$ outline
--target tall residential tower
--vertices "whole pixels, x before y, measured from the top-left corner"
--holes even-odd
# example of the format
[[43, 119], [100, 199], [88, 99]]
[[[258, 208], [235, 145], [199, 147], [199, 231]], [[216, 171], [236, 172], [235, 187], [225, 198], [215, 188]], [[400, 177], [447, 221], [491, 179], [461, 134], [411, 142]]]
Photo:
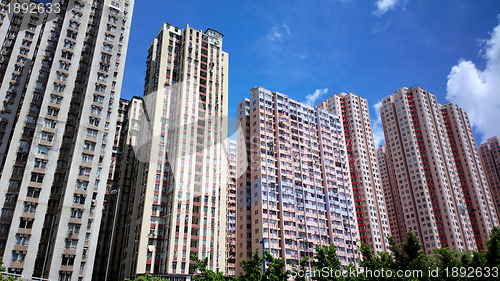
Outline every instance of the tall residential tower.
[[349, 158], [349, 165], [352, 188], [353, 188], [357, 219], [361, 242], [369, 244], [373, 252], [387, 252], [389, 245], [386, 237], [390, 235], [390, 229], [388, 221], [386, 206], [382, 189], [375, 151], [375, 146], [374, 142], [368, 103], [366, 99], [360, 96], [350, 93], [342, 93], [332, 96], [317, 106], [341, 117], [344, 129], [347, 153]]
[[470, 219], [467, 210], [467, 203], [464, 197], [454, 159], [440, 107], [435, 96], [420, 88], [403, 88], [396, 91], [390, 96], [382, 100], [382, 105], [380, 109], [386, 142], [388, 158], [394, 170], [395, 187], [397, 191], [404, 215], [404, 221], [397, 221], [405, 228], [414, 232], [421, 242], [426, 253], [437, 247], [447, 247], [461, 250], [477, 250]]
[[227, 142], [228, 166], [227, 198], [226, 240], [226, 265], [225, 276], [235, 276], [236, 270], [235, 266], [236, 260], [236, 185], [237, 169], [236, 165], [237, 141], [232, 139], [228, 139]]
[[454, 104], [447, 102], [441, 107], [441, 111], [448, 136], [461, 187], [472, 226], [478, 250], [484, 250], [487, 241], [490, 237], [489, 234], [493, 227], [499, 224], [494, 204], [489, 186], [486, 177], [471, 126], [466, 111]]
[[135, 147], [135, 155], [139, 171], [133, 188], [134, 200], [130, 204], [132, 220], [125, 237], [120, 276], [128, 277], [148, 273], [157, 275], [188, 274], [194, 273], [194, 264], [190, 259], [190, 254], [203, 258], [208, 257], [208, 269], [225, 272], [226, 244], [227, 157], [224, 142], [227, 138], [228, 62], [228, 54], [222, 50], [222, 34], [212, 29], [203, 32], [188, 26], [183, 30], [165, 23], [150, 44], [148, 56], [138, 142]]
[[350, 181], [348, 161], [343, 132], [343, 128], [340, 117], [321, 109], [317, 109], [289, 98], [288, 96], [259, 87], [253, 87], [249, 98], [238, 104], [238, 119], [243, 132], [238, 135], [238, 145], [237, 164], [248, 168], [246, 173], [238, 168], [237, 195], [237, 269], [242, 270], [241, 259], [248, 259], [252, 252], [266, 250], [276, 257], [285, 257], [288, 270], [303, 258], [314, 254], [314, 246], [335, 244], [341, 263], [345, 265], [357, 259], [356, 243], [359, 237], [354, 210], [354, 199]]
[[[7, 270], [28, 277], [41, 277], [53, 280], [90, 280], [92, 275], [100, 225], [104, 196], [107, 191], [107, 177], [110, 170], [114, 131], [117, 120], [117, 115], [134, 0], [93, 0], [83, 1], [70, 0], [66, 1], [53, 1], [52, 6], [61, 8], [39, 13], [13, 14], [1, 17], [0, 34], [0, 98], [3, 102], [0, 106], [0, 206], [2, 213], [0, 220], [0, 249]], [[1, 1], [1, 14], [8, 10], [6, 6], [26, 1]]]
[[483, 165], [487, 178], [494, 203], [497, 213], [497, 217], [500, 212], [500, 137], [496, 136], [488, 139], [486, 143], [481, 144], [479, 147], [481, 157]]

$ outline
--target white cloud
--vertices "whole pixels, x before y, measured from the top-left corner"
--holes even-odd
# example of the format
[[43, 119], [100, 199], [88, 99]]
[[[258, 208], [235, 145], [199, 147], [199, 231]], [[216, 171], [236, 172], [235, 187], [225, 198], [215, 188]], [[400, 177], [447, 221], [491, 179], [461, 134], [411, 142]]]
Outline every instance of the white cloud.
[[273, 26], [271, 30], [271, 32], [266, 35], [267, 40], [272, 41], [280, 41], [287, 37], [292, 37], [292, 35], [289, 26], [284, 23], [282, 25], [278, 26]]
[[375, 110], [376, 118], [372, 119], [372, 128], [375, 147], [376, 148], [380, 147], [378, 146], [385, 143], [385, 139], [384, 134], [381, 117], [380, 112], [380, 108], [383, 102], [379, 101], [373, 106]]
[[494, 28], [490, 40], [485, 41], [485, 46], [481, 53], [483, 53], [487, 63], [484, 70], [478, 69], [473, 62], [461, 59], [457, 65], [453, 66], [448, 76], [447, 89], [447, 95], [446, 99], [456, 104], [467, 111], [470, 121], [476, 132], [481, 134], [481, 142], [484, 142], [487, 138], [500, 135], [500, 68], [500, 24]]
[[377, 0], [375, 4], [376, 8], [376, 9], [374, 12], [376, 15], [381, 16], [387, 12], [388, 11], [395, 8], [399, 3], [399, 0]]
[[316, 106], [316, 102], [324, 95], [328, 93], [329, 89], [327, 88], [323, 89], [318, 89], [312, 94], [307, 95], [305, 103], [310, 106]]

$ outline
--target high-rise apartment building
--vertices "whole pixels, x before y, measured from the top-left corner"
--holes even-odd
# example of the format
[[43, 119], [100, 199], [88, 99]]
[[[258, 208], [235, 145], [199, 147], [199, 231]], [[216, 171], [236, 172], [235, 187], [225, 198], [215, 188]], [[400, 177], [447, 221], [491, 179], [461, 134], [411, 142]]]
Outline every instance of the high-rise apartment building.
[[241, 259], [248, 259], [252, 252], [266, 250], [276, 257], [285, 257], [288, 270], [302, 258], [313, 255], [314, 246], [336, 244], [337, 254], [342, 264], [354, 262], [357, 257], [356, 242], [359, 238], [354, 209], [354, 200], [350, 180], [348, 160], [340, 117], [321, 109], [314, 108], [289, 98], [288, 96], [259, 87], [251, 88], [250, 99], [243, 100], [238, 106], [238, 119], [243, 132], [238, 135], [238, 150], [245, 149], [246, 153], [238, 151], [237, 158], [237, 165], [248, 163], [248, 172], [238, 170], [237, 193], [237, 270], [242, 268]]
[[228, 168], [227, 200], [226, 237], [226, 265], [225, 276], [235, 276], [236, 270], [235, 266], [236, 260], [236, 171], [237, 173], [236, 163], [237, 141], [232, 139], [228, 139], [227, 142]]
[[[113, 239], [121, 235], [121, 233], [116, 233], [113, 229], [117, 226], [122, 226], [126, 219], [125, 211], [127, 204], [118, 203], [119, 201], [127, 198], [130, 191], [130, 185], [125, 183], [123, 179], [130, 176], [129, 161], [131, 159], [127, 141], [128, 137], [129, 107], [132, 111], [134, 105], [128, 100], [121, 98], [119, 102], [118, 115], [117, 123], [114, 132], [113, 145], [110, 166], [110, 170], [108, 176], [107, 191], [104, 200], [100, 230], [92, 280], [96, 281], [101, 280], [106, 280], [106, 274], [109, 270], [111, 266], [111, 261], [117, 259], [113, 257], [119, 252], [119, 244], [111, 244]], [[110, 276], [107, 280], [118, 280], [115, 269], [115, 276]], [[138, 98], [134, 97], [132, 103]], [[118, 217], [118, 213], [123, 214]], [[122, 239], [117, 240], [122, 242]]]
[[[249, 166], [251, 162], [250, 129], [250, 100], [246, 98], [237, 105], [237, 118], [238, 122], [237, 139], [236, 184], [236, 234], [236, 271], [237, 275], [243, 273], [242, 260], [247, 260], [252, 258], [252, 237], [251, 214], [251, 170]], [[261, 147], [253, 146], [254, 152], [259, 151]]]
[[119, 172], [114, 174], [115, 187], [107, 196], [107, 203], [104, 209], [104, 215], [107, 219], [106, 221], [109, 225], [101, 230], [100, 237], [103, 249], [101, 250], [103, 258], [99, 264], [97, 258], [95, 265], [96, 272], [93, 277], [93, 280], [103, 280], [107, 275], [107, 280], [124, 280], [125, 270], [122, 259], [130, 255], [128, 251], [134, 251], [128, 245], [129, 241], [128, 236], [131, 230], [132, 222], [135, 218], [133, 217], [135, 197], [140, 195], [141, 190], [135, 188], [137, 184], [137, 175], [144, 171], [139, 171], [140, 163], [136, 159], [136, 149], [141, 137], [139, 130], [143, 116], [143, 99], [134, 95], [128, 103], [122, 125], [120, 129], [119, 150], [122, 152]]
[[385, 201], [387, 208], [387, 213], [391, 234], [397, 244], [399, 245], [406, 240], [406, 234], [407, 232], [405, 223], [398, 223], [404, 221], [404, 215], [399, 192], [394, 174], [394, 169], [387, 153], [387, 149], [385, 145], [382, 145], [376, 150], [378, 167], [379, 167], [380, 179], [384, 194]]
[[498, 220], [494, 204], [489, 186], [486, 177], [470, 123], [466, 111], [447, 101], [441, 108], [443, 118], [458, 174], [460, 184], [465, 200], [478, 250], [484, 250], [487, 241], [490, 237], [489, 234], [493, 227], [498, 225]]
[[110, 168], [114, 129], [116, 125], [122, 79], [134, 0], [54, 1], [53, 6], [59, 5], [61, 12], [56, 14], [57, 9], [40, 13], [13, 14], [5, 16], [6, 6], [25, 1], [1, 1], [0, 52], [0, 99], [4, 101], [0, 107], [0, 206], [2, 210], [0, 221], [0, 248], [7, 270], [27, 277], [41, 277], [53, 280], [90, 280], [92, 275], [104, 198], [107, 188], [107, 178]]
[[447, 247], [457, 249], [461, 251], [470, 250], [477, 250], [474, 234], [467, 210], [467, 202], [463, 194], [451, 147], [441, 109], [434, 95], [420, 88], [401, 88], [388, 97], [383, 99], [380, 110], [387, 148], [387, 154], [394, 170], [394, 176], [404, 214], [404, 221], [398, 221], [408, 230], [413, 231], [420, 240], [426, 253], [437, 247]]
[[134, 200], [130, 205], [132, 218], [124, 239], [124, 247], [121, 264], [121, 276], [128, 277], [148, 273], [157, 275], [188, 274], [194, 273], [194, 262], [190, 261], [190, 254], [202, 258], [208, 257], [208, 269], [224, 272], [226, 268], [226, 229], [227, 159], [224, 141], [227, 137], [228, 65], [228, 54], [222, 50], [222, 34], [212, 29], [203, 32], [188, 26], [183, 30], [165, 23], [152, 41], [149, 48], [142, 110], [135, 155], [139, 171], [132, 189]]
[[341, 117], [345, 134], [346, 148], [349, 159], [349, 167], [356, 211], [359, 232], [361, 241], [369, 245], [373, 252], [387, 251], [389, 246], [387, 238], [390, 234], [390, 229], [388, 221], [386, 206], [380, 180], [376, 156], [372, 129], [368, 103], [366, 99], [358, 95], [350, 93], [342, 93], [332, 96], [317, 106]]
[[486, 174], [494, 204], [497, 212], [497, 217], [500, 213], [500, 137], [496, 136], [495, 137], [489, 138], [486, 143], [481, 144], [479, 147], [481, 159], [483, 164], [484, 170]]

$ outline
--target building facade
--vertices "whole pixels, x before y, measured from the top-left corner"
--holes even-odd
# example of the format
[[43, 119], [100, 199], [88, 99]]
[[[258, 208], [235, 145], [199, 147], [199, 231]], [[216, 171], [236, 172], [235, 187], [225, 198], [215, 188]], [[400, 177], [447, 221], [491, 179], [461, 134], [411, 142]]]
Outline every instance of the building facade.
[[496, 136], [495, 137], [489, 138], [486, 143], [481, 144], [479, 147], [480, 155], [489, 185], [492, 196], [497, 213], [497, 218], [500, 213], [500, 137]]
[[249, 166], [251, 162], [250, 158], [252, 154], [252, 149], [255, 153], [260, 147], [254, 146], [250, 146], [250, 99], [246, 98], [237, 105], [237, 120], [238, 124], [237, 137], [236, 184], [236, 265], [236, 275], [243, 274], [242, 261], [247, 260], [252, 258], [252, 236], [251, 213], [251, 170]]
[[391, 234], [397, 244], [399, 245], [406, 240], [407, 232], [406, 225], [398, 222], [404, 222], [404, 215], [399, 192], [394, 174], [394, 169], [388, 155], [386, 146], [382, 144], [376, 151], [378, 167], [379, 167], [380, 179], [384, 194], [385, 201], [387, 208], [387, 213]]
[[313, 255], [315, 246], [335, 244], [338, 256], [342, 264], [355, 263], [358, 256], [356, 243], [359, 237], [354, 210], [354, 199], [350, 181], [348, 160], [343, 133], [343, 126], [339, 117], [324, 110], [311, 107], [289, 98], [285, 95], [258, 87], [251, 88], [250, 99], [242, 101], [238, 106], [238, 117], [242, 133], [238, 135], [238, 149], [246, 149], [237, 155], [237, 165], [248, 163], [248, 172], [238, 170], [237, 193], [237, 275], [242, 270], [241, 259], [247, 259], [255, 251], [261, 252], [265, 249], [274, 256], [285, 258], [288, 270], [302, 258]]
[[224, 272], [226, 268], [227, 157], [224, 141], [227, 137], [228, 54], [222, 50], [222, 34], [212, 29], [203, 32], [187, 26], [184, 30], [165, 23], [159, 31], [157, 37], [152, 40], [148, 53], [146, 75], [138, 137], [134, 150], [138, 171], [132, 191], [134, 201], [129, 204], [131, 220], [125, 232], [119, 275], [125, 278], [148, 273], [165, 276], [170, 274], [185, 275], [194, 273], [194, 262], [189, 259], [192, 254], [208, 260], [208, 269]]
[[462, 251], [471, 250], [477, 250], [470, 219], [467, 210], [467, 204], [460, 185], [459, 175], [456, 168], [451, 145], [447, 135], [445, 123], [441, 113], [441, 108], [434, 95], [420, 88], [401, 88], [388, 97], [383, 99], [380, 109], [387, 149], [387, 154], [393, 167], [395, 181], [404, 215], [404, 221], [399, 221], [407, 230], [411, 230], [420, 240], [426, 253], [437, 247], [447, 247]]
[[225, 276], [235, 276], [236, 270], [235, 266], [236, 260], [236, 174], [237, 171], [236, 164], [237, 141], [232, 139], [227, 139], [228, 163], [228, 174], [227, 197], [227, 204], [226, 211], [227, 209], [226, 225], [226, 265]]
[[[53, 5], [61, 5], [61, 13], [25, 13], [1, 17], [0, 36], [2, 48], [0, 62], [0, 98], [5, 102], [1, 105], [0, 130], [0, 205], [2, 212], [0, 223], [0, 248], [7, 270], [28, 277], [41, 277], [53, 280], [89, 280], [92, 275], [104, 200], [107, 189], [107, 177], [110, 170], [114, 130], [116, 122], [134, 0], [95, 1], [54, 1]], [[7, 3], [2, 1], [1, 13], [5, 13]], [[10, 1], [11, 4], [26, 1]]]
[[498, 220], [494, 204], [491, 193], [479, 154], [477, 146], [469, 120], [466, 111], [455, 105], [448, 102], [441, 106], [441, 111], [453, 155], [455, 165], [457, 169], [460, 185], [464, 196], [467, 209], [470, 219], [475, 240], [479, 250], [485, 250], [486, 242], [491, 238], [489, 234], [493, 227], [498, 225]]
[[349, 159], [349, 166], [352, 188], [353, 188], [357, 219], [361, 242], [368, 244], [373, 252], [386, 252], [389, 248], [387, 237], [390, 233], [385, 200], [381, 184], [376, 155], [368, 103], [366, 99], [358, 95], [350, 93], [341, 93], [332, 96], [317, 106], [341, 117], [345, 134], [346, 148]]

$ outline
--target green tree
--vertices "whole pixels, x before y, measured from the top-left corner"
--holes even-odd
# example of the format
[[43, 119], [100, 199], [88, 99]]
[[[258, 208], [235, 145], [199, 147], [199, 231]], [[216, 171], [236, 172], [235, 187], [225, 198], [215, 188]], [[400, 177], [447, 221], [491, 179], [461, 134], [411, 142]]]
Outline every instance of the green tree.
[[458, 250], [454, 249], [444, 248], [437, 248], [432, 251], [431, 259], [434, 265], [438, 270], [439, 278], [434, 280], [469, 280], [464, 278], [459, 279], [455, 277], [455, 278], [448, 274], [446, 274], [450, 272], [455, 268], [459, 268], [463, 266], [462, 261], [468, 257], [468, 254], [461, 254]]
[[[394, 260], [392, 255], [386, 252], [380, 252], [375, 255], [371, 252], [369, 245], [363, 243], [359, 249], [363, 257], [360, 263], [360, 267], [364, 268], [365, 270], [369, 270], [373, 272], [377, 270], [379, 271], [383, 270], [385, 272], [394, 270]], [[392, 280], [392, 277], [386, 277], [389, 275], [386, 273], [384, 273], [383, 277], [378, 277], [378, 280]], [[364, 273], [356, 280], [371, 280]], [[395, 276], [394, 272], [389, 276]]]
[[500, 266], [500, 228], [495, 226], [491, 231], [490, 234], [490, 239], [486, 242], [487, 250], [485, 254], [486, 262], [486, 266], [491, 268]]
[[294, 265], [293, 266], [292, 272], [295, 272], [296, 274], [295, 281], [307, 281], [306, 275], [307, 271], [308, 273], [307, 266], [309, 262], [309, 257], [305, 257], [299, 261], [299, 265], [298, 266]]
[[242, 261], [244, 273], [241, 275], [234, 278], [232, 279], [235, 281], [261, 281], [262, 279], [262, 272], [261, 267], [263, 263], [263, 260], [259, 255], [258, 251], [256, 251], [251, 259]]
[[[16, 277], [8, 275], [3, 275], [5, 274], [0, 273], [0, 281], [17, 281], [18, 279]], [[0, 257], [0, 272], [5, 272], [6, 270], [6, 269], [3, 265], [3, 257]]]
[[269, 252], [265, 251], [266, 269], [265, 273], [263, 274], [262, 279], [264, 281], [287, 281], [289, 276], [290, 276], [290, 272], [289, 270], [285, 270], [285, 260], [284, 258], [278, 259], [274, 258]]
[[423, 253], [422, 246], [419, 241], [419, 240], [412, 231], [408, 231], [406, 241], [402, 243], [401, 248], [396, 244], [394, 238], [389, 237], [390, 249], [392, 251], [394, 258], [394, 270], [401, 270], [405, 271], [409, 270], [415, 274], [421, 273], [421, 276], [412, 275], [411, 277], [403, 277], [402, 280], [433, 280], [429, 275], [429, 271], [435, 269], [435, 267], [429, 257]]
[[[324, 272], [324, 270], [328, 270], [330, 272], [334, 272], [341, 269], [341, 264], [336, 254], [336, 248], [334, 244], [329, 245], [331, 246], [316, 246], [315, 251], [316, 249], [316, 255], [311, 263], [315, 272]], [[325, 275], [327, 274], [315, 274], [312, 278], [314, 280], [320, 281], [339, 280], [334, 277]]]
[[197, 256], [193, 255], [191, 255], [191, 260], [195, 261], [196, 263], [195, 268], [200, 271], [200, 274], [193, 276], [193, 280], [196, 281], [224, 281], [224, 277], [222, 273], [221, 272], [215, 273], [214, 271], [207, 269], [208, 261], [208, 257], [202, 260], [200, 260]]

